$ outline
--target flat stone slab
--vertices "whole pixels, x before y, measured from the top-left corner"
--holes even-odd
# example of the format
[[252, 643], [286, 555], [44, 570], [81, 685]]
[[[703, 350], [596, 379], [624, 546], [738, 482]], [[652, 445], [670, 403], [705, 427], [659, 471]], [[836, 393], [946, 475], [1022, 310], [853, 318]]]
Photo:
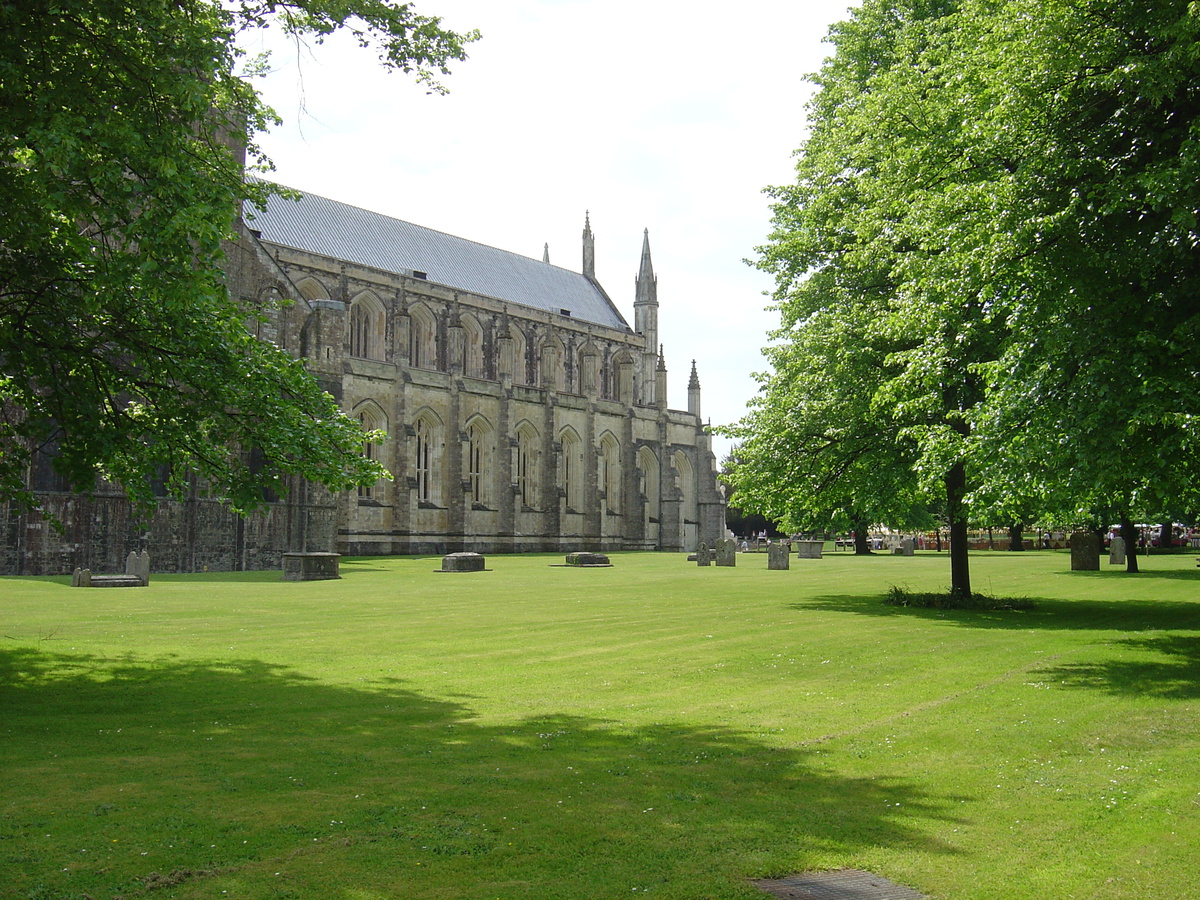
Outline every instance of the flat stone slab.
[[837, 871], [804, 873], [777, 879], [759, 879], [752, 882], [756, 887], [779, 900], [927, 900], [926, 896], [905, 886], [894, 883], [883, 877], [862, 870], [842, 869]]
[[592, 552], [574, 552], [566, 555], [566, 566], [573, 567], [611, 567], [612, 565], [608, 556], [604, 553]]
[[136, 576], [124, 575], [92, 575], [87, 586], [96, 588], [103, 587], [144, 587], [148, 585], [140, 578]]

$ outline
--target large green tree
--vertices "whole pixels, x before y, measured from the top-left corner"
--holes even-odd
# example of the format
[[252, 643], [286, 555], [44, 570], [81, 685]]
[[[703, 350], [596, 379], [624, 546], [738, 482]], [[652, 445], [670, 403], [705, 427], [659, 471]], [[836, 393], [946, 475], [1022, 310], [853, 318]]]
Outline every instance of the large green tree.
[[[995, 60], [995, 76], [1009, 96], [1030, 98], [1018, 106], [1041, 114], [1022, 116], [1026, 150], [1020, 165], [1016, 226], [1023, 265], [1006, 310], [1020, 339], [1010, 342], [997, 368], [993, 401], [978, 422], [987, 442], [1007, 448], [992, 473], [1005, 485], [1025, 483], [1041, 494], [1047, 507], [1077, 520], [1091, 508], [1111, 508], [1131, 539], [1133, 522], [1196, 502], [1199, 441], [1197, 426], [1200, 362], [1200, 226], [1200, 146], [1197, 142], [1200, 66], [1195, 50], [1200, 37], [1200, 18], [1186, 1], [1132, 6], [1104, 0], [1023, 5], [1019, 16], [994, 18], [981, 43]], [[1024, 53], [1001, 52], [1019, 45]]]
[[887, 409], [915, 448], [914, 469], [931, 489], [940, 480], [952, 527], [951, 591], [969, 592], [964, 524], [973, 507], [987, 521], [1017, 520], [1031, 512], [1081, 517], [1087, 509], [1110, 505], [1130, 516], [1170, 497], [1187, 500], [1196, 492], [1197, 266], [1196, 13], [1184, 0], [1146, 7], [1107, 0], [965, 0], [961, 3], [869, 0], [832, 34], [837, 51], [817, 77], [820, 89], [810, 111], [811, 136], [799, 154], [796, 184], [776, 189], [775, 228], [760, 264], [777, 276], [779, 308], [800, 331], [780, 335], [797, 346], [813, 342], [803, 331], [817, 313], [857, 323], [865, 310], [875, 332], [893, 342], [870, 408]]
[[0, 497], [31, 503], [25, 479], [34, 455], [49, 454], [61, 479], [84, 490], [101, 477], [121, 483], [136, 501], [152, 502], [151, 481], [167, 470], [176, 489], [196, 478], [240, 509], [253, 508], [267, 490], [281, 490], [285, 475], [298, 475], [340, 490], [387, 474], [361, 452], [364, 434], [292, 356], [253, 336], [247, 324], [259, 313], [232, 296], [224, 274], [224, 253], [238, 237], [236, 212], [244, 201], [262, 203], [269, 183], [245, 178], [239, 146], [247, 146], [251, 161], [263, 164], [251, 138], [273, 120], [251, 86], [236, 75], [239, 34], [247, 29], [281, 28], [298, 38], [317, 40], [339, 29], [349, 30], [387, 66], [408, 72], [438, 90], [436, 78], [476, 35], [457, 33], [393, 0], [28, 0], [0, 3], [0, 367]]
[[[971, 469], [969, 412], [983, 396], [977, 366], [993, 352], [999, 327], [976, 290], [965, 289], [954, 254], [948, 252], [948, 232], [929, 221], [929, 197], [947, 182], [962, 186], [962, 193], [943, 193], [935, 211], [942, 225], [968, 231], [975, 226], [969, 192], [984, 172], [964, 160], [957, 110], [944, 109], [926, 99], [936, 89], [936, 77], [922, 88], [915, 80], [929, 76], [926, 59], [953, 38], [952, 3], [913, 2], [868, 2], [833, 33], [837, 51], [816, 79], [820, 88], [810, 110], [811, 135], [799, 155], [796, 184], [775, 189], [774, 230], [759, 265], [776, 275], [783, 327], [777, 335], [800, 353], [774, 374], [787, 381], [803, 380], [808, 367], [837, 395], [825, 416], [843, 416], [842, 432], [853, 433], [865, 456], [842, 485], [855, 505], [868, 510], [880, 501], [879, 483], [890, 483], [892, 497], [921, 494], [936, 499], [945, 510], [951, 533], [951, 588], [956, 594], [970, 594], [966, 536]], [[780, 423], [813, 405], [792, 403]], [[775, 350], [774, 362], [784, 359], [785, 351]], [[774, 405], [768, 389], [764, 406]]]

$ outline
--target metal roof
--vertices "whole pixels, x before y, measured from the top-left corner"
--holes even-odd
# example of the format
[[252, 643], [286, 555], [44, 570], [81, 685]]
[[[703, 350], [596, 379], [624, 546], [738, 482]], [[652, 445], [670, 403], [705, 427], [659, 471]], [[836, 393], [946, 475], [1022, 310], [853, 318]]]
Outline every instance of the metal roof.
[[271, 195], [265, 209], [246, 207], [246, 221], [265, 241], [398, 274], [425, 273], [426, 280], [457, 289], [558, 314], [568, 309], [572, 318], [629, 332], [627, 322], [598, 285], [581, 274], [539, 260], [467, 240], [316, 195], [302, 192], [298, 200]]

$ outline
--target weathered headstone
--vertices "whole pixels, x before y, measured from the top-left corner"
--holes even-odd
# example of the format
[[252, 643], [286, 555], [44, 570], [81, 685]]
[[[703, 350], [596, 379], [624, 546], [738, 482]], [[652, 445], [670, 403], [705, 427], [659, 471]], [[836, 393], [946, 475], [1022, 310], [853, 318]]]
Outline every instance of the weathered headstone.
[[786, 543], [778, 543], [768, 546], [768, 570], [788, 570], [790, 567], [790, 549]]
[[1111, 565], [1124, 565], [1126, 562], [1125, 543], [1123, 538], [1119, 536], [1114, 536], [1110, 542], [1108, 563]]
[[800, 540], [795, 542], [797, 559], [822, 559], [823, 541]]
[[142, 550], [140, 554], [134, 551], [130, 551], [126, 563], [126, 575], [133, 578], [137, 578], [144, 586], [148, 585], [149, 577], [149, 558], [148, 551]]
[[715, 546], [715, 566], [736, 567], [736, 543], [732, 540], [718, 540]]
[[1071, 571], [1099, 571], [1099, 541], [1096, 535], [1090, 532], [1075, 532], [1070, 539], [1071, 561]]
[[702, 540], [698, 545], [695, 557], [697, 565], [706, 567], [710, 565], [710, 558], [708, 544]]
[[442, 568], [436, 571], [447, 572], [473, 572], [484, 571], [485, 559], [481, 554], [472, 552], [455, 552], [442, 557]]
[[329, 552], [286, 552], [282, 554], [283, 580], [288, 581], [331, 580], [340, 578], [339, 569], [340, 554]]

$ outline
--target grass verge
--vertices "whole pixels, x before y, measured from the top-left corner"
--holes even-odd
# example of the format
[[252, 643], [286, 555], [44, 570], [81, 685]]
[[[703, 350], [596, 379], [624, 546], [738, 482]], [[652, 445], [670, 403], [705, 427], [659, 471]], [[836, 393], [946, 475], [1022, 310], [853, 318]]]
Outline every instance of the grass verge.
[[552, 568], [561, 556], [488, 557], [492, 572], [446, 576], [434, 558], [344, 560], [342, 581], [284, 585], [273, 572], [156, 577], [147, 589], [72, 590], [63, 579], [0, 578], [0, 897], [27, 900], [126, 898], [609, 898], [639, 893], [678, 900], [761, 897], [747, 879], [839, 865], [871, 870], [946, 900], [1191, 897], [1200, 827], [1200, 580], [1191, 557], [1149, 557], [1142, 573], [1071, 573], [1066, 553], [975, 554], [972, 578], [991, 595], [1030, 597], [1030, 609], [928, 609], [881, 604], [888, 585], [935, 593], [946, 582], [946, 558], [932, 553], [909, 558], [836, 555], [768, 572], [764, 556], [742, 556], [736, 569], [688, 566], [680, 555], [614, 554], [612, 569]]

